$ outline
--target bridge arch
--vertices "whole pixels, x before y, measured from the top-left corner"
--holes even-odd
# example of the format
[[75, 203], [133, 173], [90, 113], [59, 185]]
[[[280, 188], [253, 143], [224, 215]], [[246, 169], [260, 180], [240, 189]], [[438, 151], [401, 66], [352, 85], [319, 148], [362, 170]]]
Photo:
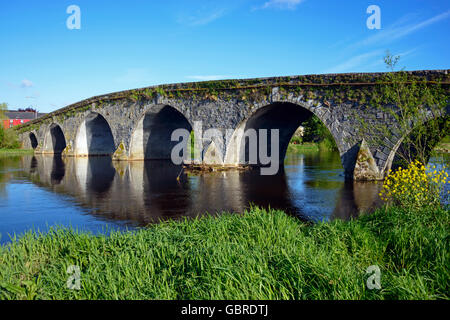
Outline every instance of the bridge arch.
[[85, 118], [79, 127], [77, 133], [75, 140], [74, 153], [75, 156], [99, 156], [112, 155], [115, 150], [115, 143], [111, 128], [106, 119], [99, 113], [95, 112], [90, 112]]
[[170, 159], [173, 147], [180, 142], [175, 141], [171, 141], [172, 132], [177, 129], [185, 129], [190, 132], [192, 128], [191, 124], [185, 116], [174, 107], [167, 105], [154, 105], [151, 109], [144, 112], [135, 127], [131, 138], [129, 152], [129, 160], [135, 160], [152, 159], [165, 160]]
[[[448, 128], [450, 119], [450, 114], [444, 113], [443, 114], [428, 118], [424, 121], [413, 126], [411, 130], [400, 138], [393, 146], [389, 154], [383, 169], [384, 176], [388, 175], [391, 169], [395, 169], [400, 165], [405, 165], [404, 160], [400, 158], [399, 152], [405, 152], [407, 149], [411, 153], [409, 161], [416, 159], [418, 154], [416, 149], [415, 151], [413, 147], [406, 145], [405, 140], [407, 137], [416, 134], [419, 127], [425, 127], [426, 131], [428, 124], [432, 121], [437, 121], [436, 123], [439, 127], [441, 132], [448, 132]], [[429, 159], [433, 150], [440, 141], [439, 137], [430, 137], [430, 139], [423, 144], [422, 149], [424, 152], [425, 159], [421, 159], [428, 163]]]
[[[306, 120], [316, 114], [303, 105], [289, 102], [276, 102], [259, 108], [243, 120], [239, 124], [228, 143], [225, 156], [225, 164], [230, 165], [239, 165], [246, 164], [250, 160], [249, 149], [249, 144], [248, 140], [251, 133], [248, 129], [254, 129], [257, 133], [257, 148], [259, 152], [259, 129], [267, 129], [267, 141], [270, 142], [270, 129], [279, 129], [279, 157], [280, 163], [284, 160], [289, 143], [293, 135], [299, 126]], [[326, 122], [319, 115], [318, 117], [320, 120], [331, 133], [335, 141], [338, 141]], [[271, 155], [270, 144], [268, 142], [267, 153]], [[258, 164], [261, 162], [259, 153], [256, 155]]]
[[66, 145], [66, 141], [65, 136], [59, 124], [53, 123], [48, 128], [45, 134], [42, 152], [43, 153], [60, 154], [65, 149]]
[[36, 149], [38, 145], [38, 141], [35, 133], [34, 132], [30, 132], [29, 135], [29, 142], [32, 149]]

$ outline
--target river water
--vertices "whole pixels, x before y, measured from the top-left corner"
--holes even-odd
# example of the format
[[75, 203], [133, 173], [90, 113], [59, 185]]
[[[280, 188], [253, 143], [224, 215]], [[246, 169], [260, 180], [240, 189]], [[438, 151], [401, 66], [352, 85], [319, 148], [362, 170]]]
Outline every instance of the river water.
[[301, 154], [287, 154], [284, 169], [274, 176], [261, 176], [258, 170], [216, 172], [200, 175], [182, 173], [177, 181], [181, 168], [165, 161], [112, 162], [110, 157], [71, 158], [63, 159], [59, 156], [24, 156], [0, 158], [0, 243], [9, 242], [11, 235], [33, 230], [44, 232], [53, 226], [71, 226], [81, 231], [104, 232], [114, 229], [125, 230], [143, 226], [163, 220], [212, 214], [216, 215], [226, 211], [241, 213], [252, 204], [264, 207], [279, 208], [304, 220], [315, 221], [356, 217], [363, 212], [369, 212], [380, 204], [379, 193], [382, 183], [345, 181], [339, 155], [333, 151]]

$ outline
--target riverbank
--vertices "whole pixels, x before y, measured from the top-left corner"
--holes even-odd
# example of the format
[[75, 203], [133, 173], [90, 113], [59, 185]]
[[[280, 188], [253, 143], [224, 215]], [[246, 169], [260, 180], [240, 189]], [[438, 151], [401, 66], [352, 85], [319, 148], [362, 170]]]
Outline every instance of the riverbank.
[[0, 149], [0, 157], [18, 156], [25, 155], [29, 155], [33, 154], [34, 150], [32, 149]]
[[320, 151], [319, 145], [318, 143], [308, 142], [304, 142], [306, 143], [299, 144], [289, 143], [287, 152], [292, 153], [299, 153], [316, 152]]
[[445, 153], [450, 153], [450, 136], [446, 136], [442, 141], [441, 140], [437, 146], [436, 146], [434, 150], [438, 152]]
[[[395, 208], [377, 210], [374, 214], [347, 222], [339, 220], [309, 225], [280, 211], [254, 208], [242, 215], [230, 214], [191, 220], [165, 222], [133, 232], [113, 232], [108, 236], [95, 236], [66, 229], [62, 229], [39, 235], [28, 233], [17, 241], [0, 248], [0, 299], [310, 299], [449, 299], [449, 267], [448, 242], [450, 221], [449, 210], [417, 211]], [[381, 269], [381, 290], [369, 290], [366, 285], [367, 277], [366, 268], [375, 264]], [[72, 264], [81, 268], [81, 290], [67, 290], [66, 282], [70, 275], [65, 272]]]

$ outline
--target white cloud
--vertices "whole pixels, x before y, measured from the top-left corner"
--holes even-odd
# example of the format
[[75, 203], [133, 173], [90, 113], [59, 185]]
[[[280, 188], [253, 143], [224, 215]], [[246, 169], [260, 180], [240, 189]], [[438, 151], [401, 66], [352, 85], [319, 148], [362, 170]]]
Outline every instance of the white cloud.
[[22, 79], [21, 86], [22, 88], [26, 88], [33, 87], [33, 82], [29, 80], [25, 79], [23, 81]]
[[190, 75], [192, 76], [187, 76], [185, 77], [192, 80], [201, 81], [205, 81], [218, 80], [229, 79], [233, 78], [233, 77], [225, 75]]
[[261, 9], [265, 9], [268, 8], [287, 9], [292, 10], [296, 8], [300, 3], [304, 2], [304, 0], [270, 0], [266, 2], [265, 2]]
[[401, 38], [428, 26], [450, 17], [450, 10], [440, 14], [421, 22], [413, 24], [406, 25], [402, 25], [402, 23], [397, 23], [385, 29], [380, 31], [374, 35], [367, 38], [355, 44], [355, 46], [363, 46], [385, 44]]

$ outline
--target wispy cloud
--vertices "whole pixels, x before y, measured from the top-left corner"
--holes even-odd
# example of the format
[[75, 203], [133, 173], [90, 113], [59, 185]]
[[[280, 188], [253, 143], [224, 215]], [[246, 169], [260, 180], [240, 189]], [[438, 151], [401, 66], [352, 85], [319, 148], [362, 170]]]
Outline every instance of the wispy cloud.
[[377, 45], [382, 44], [389, 43], [404, 37], [421, 29], [450, 17], [450, 10], [447, 11], [426, 20], [417, 23], [405, 25], [404, 23], [397, 23], [385, 29], [380, 31], [374, 35], [367, 38], [357, 43], [353, 46], [362, 46]]
[[[331, 73], [354, 72], [360, 72], [371, 71], [370, 68], [378, 68], [383, 66], [384, 62], [383, 58], [386, 53], [384, 50], [380, 49], [354, 56], [335, 66], [324, 71], [324, 73]], [[394, 56], [399, 56], [403, 58], [417, 51], [417, 47], [409, 50], [402, 52], [398, 54], [394, 54]]]
[[39, 92], [35, 92], [33, 95], [25, 96], [26, 99], [36, 99], [40, 97], [40, 93]]
[[[333, 67], [323, 71], [327, 73], [356, 72], [365, 71], [371, 71], [372, 68], [381, 68], [384, 64], [383, 58], [388, 44], [405, 37], [424, 28], [450, 17], [450, 10], [449, 10], [428, 19], [413, 23], [410, 21], [418, 16], [410, 14], [401, 18], [390, 26], [382, 30], [378, 31], [373, 35], [364, 39], [348, 45], [345, 49], [339, 51], [342, 53], [346, 52], [347, 59]], [[403, 58], [416, 52], [419, 48], [414, 48], [398, 54]], [[365, 49], [366, 52], [357, 54], [361, 49]], [[346, 41], [335, 44], [337, 46]], [[352, 56], [350, 52], [355, 52]]]
[[283, 9], [294, 10], [301, 3], [305, 1], [306, 0], [270, 0], [266, 2], [259, 8], [264, 9], [270, 8]]
[[376, 50], [366, 53], [362, 54], [352, 57], [345, 61], [335, 66], [324, 71], [324, 73], [336, 73], [349, 72], [353, 72], [360, 68], [363, 68], [373, 61], [373, 58], [379, 56], [381, 60], [383, 50]]
[[22, 80], [21, 85], [22, 88], [26, 88], [33, 87], [33, 82], [27, 79], [23, 79], [25, 80]]
[[128, 68], [130, 69], [126, 69], [124, 73], [116, 77], [114, 80], [119, 83], [124, 84], [129, 84], [133, 85], [134, 84], [145, 81], [149, 81], [150, 77], [150, 74], [147, 69], [141, 68]]
[[200, 26], [208, 24], [220, 18], [225, 15], [226, 11], [225, 9], [217, 9], [206, 12], [203, 9], [202, 11], [192, 15], [187, 16], [183, 16], [178, 19], [178, 23], [190, 26]]
[[185, 77], [188, 79], [199, 81], [204, 81], [219, 80], [235, 78], [235, 77], [224, 75], [193, 75]]

